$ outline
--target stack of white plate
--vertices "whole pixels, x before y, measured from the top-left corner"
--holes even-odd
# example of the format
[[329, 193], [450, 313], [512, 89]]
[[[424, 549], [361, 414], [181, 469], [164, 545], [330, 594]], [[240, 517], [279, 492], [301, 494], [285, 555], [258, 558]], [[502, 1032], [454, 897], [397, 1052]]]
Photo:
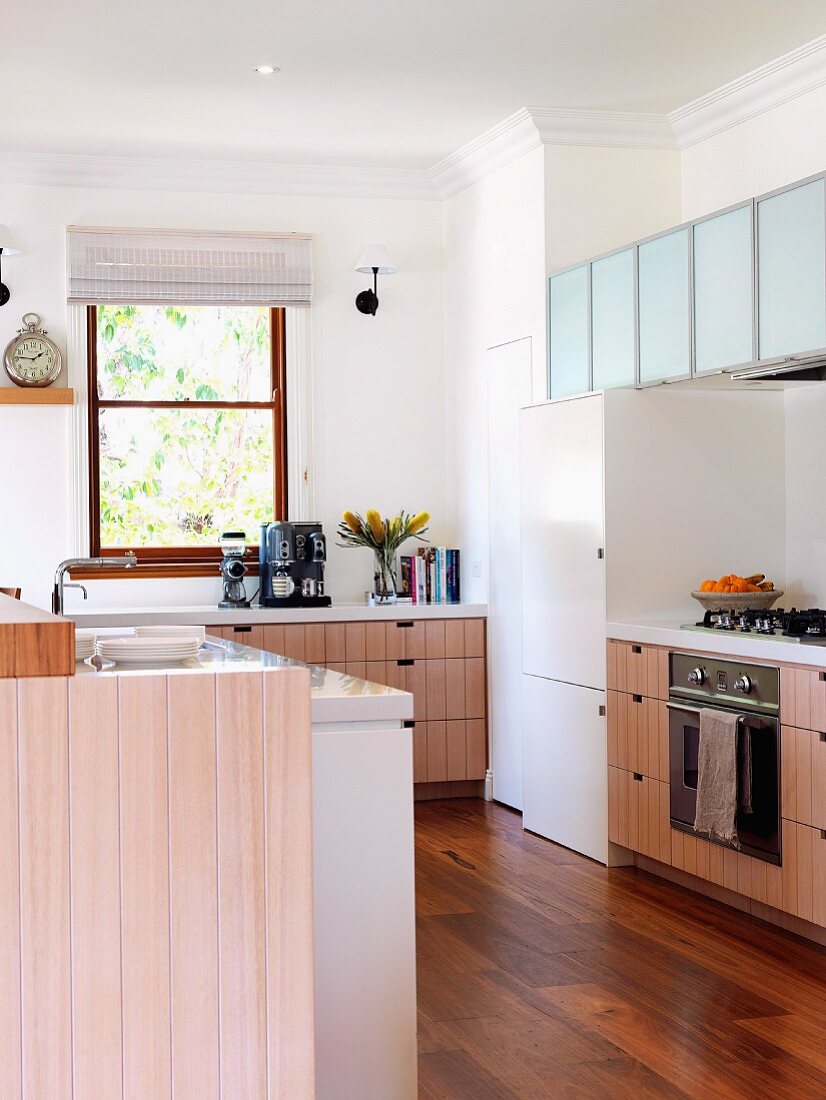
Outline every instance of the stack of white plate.
[[82, 661], [92, 656], [95, 651], [95, 641], [96, 635], [94, 630], [75, 630], [75, 647], [76, 661]]
[[196, 657], [201, 646], [197, 637], [182, 635], [164, 635], [159, 637], [140, 637], [136, 636], [118, 637], [99, 637], [95, 644], [95, 653], [103, 659], [122, 665], [146, 665], [175, 664]]
[[159, 639], [174, 637], [187, 637], [196, 638], [201, 646], [204, 642], [206, 630], [204, 626], [179, 625], [149, 625], [134, 627], [134, 634], [139, 637], [153, 637]]

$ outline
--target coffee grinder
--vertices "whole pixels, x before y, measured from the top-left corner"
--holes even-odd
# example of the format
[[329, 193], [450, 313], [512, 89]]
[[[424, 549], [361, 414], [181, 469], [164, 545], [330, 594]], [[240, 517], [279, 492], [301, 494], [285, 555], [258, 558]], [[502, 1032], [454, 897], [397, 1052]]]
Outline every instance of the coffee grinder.
[[250, 602], [246, 595], [244, 580], [248, 568], [244, 560], [246, 549], [246, 534], [241, 531], [227, 531], [220, 536], [219, 543], [223, 556], [219, 567], [223, 584], [222, 598], [217, 606], [221, 609], [250, 608]]

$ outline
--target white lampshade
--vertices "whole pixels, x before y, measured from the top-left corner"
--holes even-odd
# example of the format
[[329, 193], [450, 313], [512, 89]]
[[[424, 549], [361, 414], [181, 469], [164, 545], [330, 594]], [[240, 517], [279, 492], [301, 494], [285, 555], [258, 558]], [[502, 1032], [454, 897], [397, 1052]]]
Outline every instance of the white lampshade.
[[378, 244], [374, 244], [366, 247], [363, 251], [355, 268], [357, 272], [372, 274], [374, 268], [378, 268], [378, 274], [385, 275], [395, 273], [396, 269], [385, 246]]
[[15, 244], [8, 226], [4, 225], [0, 225], [0, 252], [4, 256], [20, 255], [20, 250]]

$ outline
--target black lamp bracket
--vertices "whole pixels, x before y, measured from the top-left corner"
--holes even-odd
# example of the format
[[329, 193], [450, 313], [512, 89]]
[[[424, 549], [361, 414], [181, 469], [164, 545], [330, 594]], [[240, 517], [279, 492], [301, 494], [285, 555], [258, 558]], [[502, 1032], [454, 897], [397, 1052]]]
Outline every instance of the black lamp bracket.
[[[10, 295], [9, 289], [2, 281], [2, 277], [1, 265], [0, 268], [0, 306], [4, 305], [9, 301]], [[3, 249], [0, 247], [0, 265], [2, 261], [2, 255]]]
[[368, 289], [359, 293], [355, 300], [356, 307], [361, 312], [368, 315], [375, 315], [378, 308], [379, 302], [377, 295], [377, 281], [378, 267], [373, 267], [373, 290]]

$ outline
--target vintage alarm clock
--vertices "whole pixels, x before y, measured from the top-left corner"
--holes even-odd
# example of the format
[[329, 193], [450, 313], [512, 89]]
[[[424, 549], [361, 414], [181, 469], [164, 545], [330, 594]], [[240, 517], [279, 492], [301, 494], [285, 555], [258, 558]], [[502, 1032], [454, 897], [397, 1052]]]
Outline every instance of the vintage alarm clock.
[[22, 316], [23, 327], [18, 331], [18, 335], [7, 345], [4, 355], [4, 366], [7, 374], [14, 384], [25, 387], [43, 387], [52, 384], [60, 375], [62, 367], [62, 358], [60, 350], [40, 326], [41, 318], [37, 313], [27, 313]]

